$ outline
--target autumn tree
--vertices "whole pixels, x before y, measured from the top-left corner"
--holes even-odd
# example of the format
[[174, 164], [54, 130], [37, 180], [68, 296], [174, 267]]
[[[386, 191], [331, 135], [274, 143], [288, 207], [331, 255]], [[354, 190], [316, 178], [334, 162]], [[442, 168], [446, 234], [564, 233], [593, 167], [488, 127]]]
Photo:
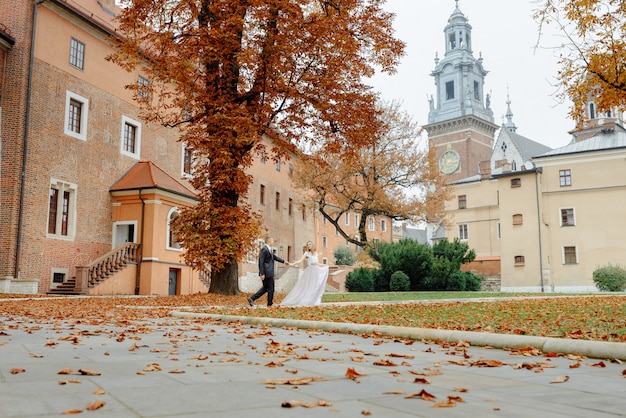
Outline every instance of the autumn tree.
[[537, 6], [535, 17], [539, 23], [540, 35], [546, 25], [556, 25], [563, 36], [564, 42], [559, 48], [559, 63], [561, 67], [557, 76], [562, 87], [561, 94], [563, 98], [568, 97], [572, 100], [573, 104], [570, 114], [581, 125], [585, 116], [585, 108], [589, 97], [593, 97], [598, 111], [608, 112], [614, 109], [621, 111], [626, 110], [626, 0], [536, 0]]
[[[294, 182], [304, 191], [309, 191], [310, 198], [324, 218], [349, 242], [362, 247], [369, 245], [367, 222], [370, 216], [388, 217], [394, 221], [440, 221], [443, 217], [443, 204], [449, 193], [444, 186], [444, 180], [440, 174], [431, 151], [421, 141], [421, 130], [408, 114], [400, 109], [400, 103], [377, 103], [378, 132], [359, 148], [336, 151], [321, 150], [298, 162], [294, 172]], [[359, 213], [358, 236], [351, 235], [340, 222], [345, 213]]]
[[176, 227], [177, 239], [183, 244], [185, 261], [197, 269], [211, 268], [211, 293], [238, 294], [238, 263], [259, 233], [258, 218], [246, 200], [250, 179], [246, 171], [260, 149], [259, 141], [265, 135], [273, 139], [275, 157], [283, 156], [295, 147], [309, 143], [321, 149], [334, 150], [360, 146], [372, 128], [374, 93], [362, 80], [373, 75], [376, 69], [392, 74], [405, 45], [393, 36], [392, 15], [382, 10], [383, 0], [125, 0], [119, 19], [121, 34], [118, 53], [109, 58], [131, 71], [142, 62], [149, 82], [137, 95], [148, 121], [180, 129], [181, 140], [192, 153], [196, 162], [192, 183], [198, 192], [199, 204], [182, 210]]

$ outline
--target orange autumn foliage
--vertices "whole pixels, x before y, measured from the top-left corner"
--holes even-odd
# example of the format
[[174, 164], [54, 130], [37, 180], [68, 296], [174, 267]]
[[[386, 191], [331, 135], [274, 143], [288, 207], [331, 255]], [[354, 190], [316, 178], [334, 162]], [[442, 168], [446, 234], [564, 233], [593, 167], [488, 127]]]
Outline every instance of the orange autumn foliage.
[[132, 0], [118, 18], [123, 36], [118, 39], [118, 52], [108, 58], [130, 71], [143, 62], [142, 70], [150, 81], [148, 86], [131, 85], [148, 121], [179, 129], [182, 141], [194, 157], [193, 185], [198, 192], [199, 204], [183, 209], [174, 227], [184, 250], [185, 261], [197, 269], [212, 268], [211, 293], [237, 294], [237, 264], [259, 233], [259, 219], [245, 199], [251, 179], [246, 170], [260, 151], [260, 140], [264, 135], [272, 139], [276, 158], [307, 144], [330, 150], [361, 146], [369, 130], [376, 130], [374, 107], [375, 95], [362, 80], [373, 75], [376, 68], [391, 74], [403, 52], [404, 44], [393, 36], [392, 15], [381, 9], [381, 0], [343, 0], [330, 3], [314, 0], [190, 0], [175, 2], [164, 0]]

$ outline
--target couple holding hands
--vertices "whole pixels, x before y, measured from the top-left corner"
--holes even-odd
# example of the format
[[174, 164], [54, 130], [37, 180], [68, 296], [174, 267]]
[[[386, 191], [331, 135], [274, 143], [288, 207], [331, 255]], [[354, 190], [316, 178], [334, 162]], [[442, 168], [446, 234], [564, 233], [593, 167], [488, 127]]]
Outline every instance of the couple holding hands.
[[318, 255], [312, 242], [308, 241], [305, 248], [305, 252], [300, 259], [292, 263], [284, 260], [274, 254], [272, 250], [273, 240], [271, 237], [266, 237], [264, 245], [260, 253], [258, 262], [259, 266], [259, 276], [263, 283], [263, 287], [247, 300], [250, 306], [254, 306], [254, 301], [261, 297], [263, 294], [267, 293], [267, 306], [273, 306], [274, 284], [274, 260], [290, 266], [305, 262], [305, 268], [300, 277], [292, 289], [282, 301], [280, 306], [315, 306], [320, 304], [325, 288], [329, 270], [328, 265], [320, 264], [318, 260]]

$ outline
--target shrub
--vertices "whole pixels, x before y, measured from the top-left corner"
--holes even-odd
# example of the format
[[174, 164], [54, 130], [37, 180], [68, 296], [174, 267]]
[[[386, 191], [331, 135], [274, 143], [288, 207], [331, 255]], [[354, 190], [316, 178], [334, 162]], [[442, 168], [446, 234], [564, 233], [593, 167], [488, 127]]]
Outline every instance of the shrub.
[[408, 276], [404, 272], [400, 271], [396, 271], [391, 275], [390, 284], [390, 291], [399, 291], [401, 292], [410, 290], [410, 280]]
[[410, 283], [410, 290], [421, 290], [423, 286], [422, 280], [430, 274], [432, 262], [432, 251], [430, 246], [426, 244], [421, 244], [410, 239], [405, 239], [394, 243], [380, 243], [370, 248], [369, 252], [373, 259], [380, 263], [380, 271], [381, 277], [375, 282], [377, 291], [388, 291], [392, 273], [398, 271], [402, 271], [409, 277]]
[[355, 263], [355, 257], [354, 253], [351, 248], [347, 247], [339, 247], [334, 250], [335, 263], [338, 265], [351, 266]]
[[609, 265], [596, 269], [593, 273], [593, 280], [597, 288], [601, 291], [607, 291], [620, 292], [626, 290], [626, 270], [618, 265], [614, 266], [610, 264]]
[[460, 271], [455, 271], [457, 272], [452, 273], [448, 279], [447, 284], [446, 290], [457, 291], [476, 291], [480, 290], [483, 278], [472, 273], [468, 271], [464, 272]]
[[347, 292], [369, 292], [374, 291], [374, 285], [373, 270], [364, 267], [360, 267], [349, 273], [346, 278], [345, 284]]

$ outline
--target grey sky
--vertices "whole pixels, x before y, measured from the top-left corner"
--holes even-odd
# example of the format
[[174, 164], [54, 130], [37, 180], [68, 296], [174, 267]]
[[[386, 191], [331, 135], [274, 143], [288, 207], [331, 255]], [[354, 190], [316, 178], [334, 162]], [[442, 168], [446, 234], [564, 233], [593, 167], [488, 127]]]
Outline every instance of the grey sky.
[[[514, 123], [518, 128], [517, 133], [553, 148], [566, 145], [571, 137], [567, 132], [574, 127], [574, 122], [567, 115], [570, 103], [559, 103], [556, 93], [557, 57], [559, 51], [552, 48], [562, 42], [555, 32], [543, 34], [539, 48], [534, 48], [538, 40], [538, 27], [532, 16], [535, 2], [526, 0], [459, 0], [459, 7], [472, 25], [472, 39], [473, 53], [476, 58], [482, 53], [484, 66], [489, 72], [485, 80], [485, 94], [490, 93], [495, 124], [501, 125], [506, 111], [507, 89], [510, 97]], [[379, 75], [370, 81], [386, 100], [399, 100], [406, 112], [412, 115], [414, 121], [420, 124], [426, 124], [428, 115], [427, 97], [435, 93], [434, 79], [429, 74], [434, 68], [435, 52], [442, 58], [445, 50], [443, 30], [455, 7], [455, 0], [422, 1], [414, 0], [388, 0], [384, 8], [397, 14], [395, 21], [396, 36], [406, 42], [407, 48], [397, 73], [392, 76]]]

